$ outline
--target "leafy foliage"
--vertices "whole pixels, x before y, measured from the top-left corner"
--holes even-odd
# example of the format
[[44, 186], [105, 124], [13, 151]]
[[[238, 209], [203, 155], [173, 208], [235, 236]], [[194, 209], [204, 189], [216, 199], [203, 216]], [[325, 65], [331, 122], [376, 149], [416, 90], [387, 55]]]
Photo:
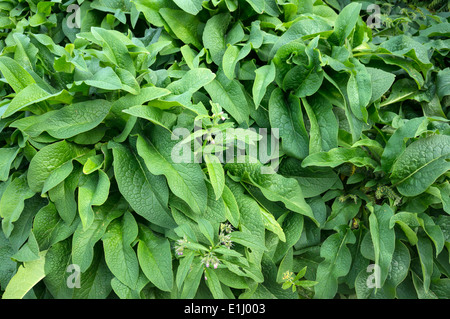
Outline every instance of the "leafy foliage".
[[[0, 297], [5, 298], [432, 298], [450, 298], [450, 115], [449, 22], [448, 6], [436, 0], [424, 8], [423, 3], [335, 0], [254, 0], [160, 1], [127, 0], [59, 1], [11, 0], [0, 2]], [[279, 130], [279, 154], [238, 154], [262, 139], [258, 129]], [[372, 26], [370, 4], [380, 5], [379, 25]], [[218, 156], [224, 150], [234, 155], [224, 164]]]

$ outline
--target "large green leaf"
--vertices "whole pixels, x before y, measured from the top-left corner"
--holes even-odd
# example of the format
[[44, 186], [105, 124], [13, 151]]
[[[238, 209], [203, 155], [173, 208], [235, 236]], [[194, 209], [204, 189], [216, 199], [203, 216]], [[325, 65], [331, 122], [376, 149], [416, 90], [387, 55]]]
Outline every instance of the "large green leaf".
[[137, 253], [140, 266], [147, 277], [155, 286], [164, 291], [171, 291], [173, 283], [172, 260], [169, 241], [163, 238], [159, 238], [152, 233], [149, 229], [141, 225]]
[[20, 266], [17, 272], [11, 280], [5, 290], [2, 296], [3, 299], [21, 299], [38, 283], [45, 277], [45, 256], [47, 251], [42, 251], [40, 255], [39, 259], [33, 261], [27, 262]]
[[317, 268], [316, 279], [315, 279], [318, 283], [314, 288], [315, 293], [314, 298], [321, 299], [329, 299], [334, 297], [338, 288], [338, 279], [343, 276], [347, 275], [350, 269], [352, 260], [351, 254], [347, 244], [355, 243], [355, 237], [351, 230], [347, 228], [347, 230], [333, 234], [327, 237], [321, 246], [320, 252], [320, 256], [324, 258]]
[[300, 159], [304, 158], [308, 155], [309, 139], [303, 120], [303, 115], [299, 99], [290, 94], [286, 99], [281, 89], [278, 88], [272, 91], [269, 102], [269, 117], [272, 128], [278, 128], [281, 140], [281, 149], [288, 155]]
[[151, 174], [135, 150], [120, 144], [112, 144], [114, 163], [114, 170], [116, 179], [121, 193], [135, 211], [137, 213], [153, 223], [164, 227], [173, 226], [174, 224], [168, 210], [168, 190], [167, 185], [162, 177]]
[[111, 105], [108, 101], [99, 99], [90, 101], [75, 103], [58, 110], [48, 112], [39, 116], [33, 116], [24, 118], [13, 123], [11, 126], [16, 127], [32, 136], [37, 136], [46, 130], [53, 137], [61, 139], [69, 138], [92, 129], [99, 125], [102, 122], [109, 112]]
[[249, 183], [259, 188], [266, 198], [272, 201], [280, 201], [284, 203], [288, 209], [303, 215], [307, 216], [317, 223], [310, 207], [305, 201], [300, 187], [295, 179], [285, 177], [274, 172], [270, 174], [263, 174], [262, 171], [263, 166], [260, 162], [252, 163], [247, 157], [247, 163], [229, 163], [224, 166], [231, 174], [240, 178], [244, 182]]
[[395, 184], [398, 190], [402, 195], [409, 196], [415, 196], [422, 193], [440, 176], [450, 169], [450, 136], [442, 135], [435, 135], [425, 138], [419, 139], [409, 145], [399, 157], [392, 167], [391, 181]]
[[390, 207], [386, 204], [382, 206], [375, 206], [373, 212], [369, 217], [369, 222], [370, 232], [374, 249], [375, 257], [375, 265], [379, 266], [380, 272], [379, 284], [383, 285], [388, 275], [395, 248], [395, 233], [394, 229], [389, 229], [390, 218], [395, 214]]
[[176, 141], [171, 140], [170, 133], [166, 131], [162, 131], [159, 127], [155, 127], [151, 139], [147, 139], [139, 135], [137, 142], [137, 151], [144, 161], [149, 171], [155, 175], [164, 175], [171, 191], [177, 196], [185, 201], [196, 214], [201, 214], [205, 212], [207, 203], [205, 195], [207, 191], [204, 178], [204, 174], [201, 169], [199, 164], [194, 162], [188, 163], [177, 163], [172, 156], [173, 152], [176, 145]]
[[139, 273], [139, 266], [138, 259], [135, 252], [131, 246], [138, 234], [138, 226], [132, 214], [128, 212], [126, 212], [121, 219], [117, 219], [111, 222], [102, 238], [106, 263], [111, 272], [124, 284], [133, 289], [136, 287]]
[[27, 176], [28, 184], [31, 190], [35, 192], [41, 192], [48, 178], [50, 178], [53, 172], [67, 163], [80, 158], [90, 152], [89, 148], [79, 146], [63, 140], [44, 147], [36, 154], [30, 162], [30, 164]]

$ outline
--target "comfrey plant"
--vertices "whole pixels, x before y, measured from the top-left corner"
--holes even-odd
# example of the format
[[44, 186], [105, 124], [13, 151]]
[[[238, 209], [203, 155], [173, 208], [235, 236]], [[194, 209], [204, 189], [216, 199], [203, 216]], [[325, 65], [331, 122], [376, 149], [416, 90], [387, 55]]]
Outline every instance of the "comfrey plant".
[[0, 298], [143, 298], [291, 299], [302, 298], [449, 298], [450, 202], [450, 90], [448, 1], [254, 0], [62, 0], [58, 1], [0, 0]]

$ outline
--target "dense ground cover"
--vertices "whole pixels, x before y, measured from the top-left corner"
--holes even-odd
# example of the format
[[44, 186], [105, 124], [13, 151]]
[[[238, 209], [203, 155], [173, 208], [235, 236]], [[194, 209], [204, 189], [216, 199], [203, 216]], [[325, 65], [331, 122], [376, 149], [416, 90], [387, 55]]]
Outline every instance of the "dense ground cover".
[[251, 0], [122, 0], [66, 1], [8, 0], [0, 2], [0, 294], [1, 298], [322, 298], [450, 298], [450, 125], [449, 10], [447, 1]]

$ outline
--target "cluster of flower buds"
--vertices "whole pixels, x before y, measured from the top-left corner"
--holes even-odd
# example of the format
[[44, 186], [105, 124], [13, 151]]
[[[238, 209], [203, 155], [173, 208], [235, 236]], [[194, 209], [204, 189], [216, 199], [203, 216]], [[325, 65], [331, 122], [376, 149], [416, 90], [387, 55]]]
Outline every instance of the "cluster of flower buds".
[[201, 261], [201, 263], [205, 265], [206, 268], [208, 268], [212, 265], [214, 269], [218, 269], [217, 268], [220, 262], [218, 258], [215, 256], [213, 252], [209, 252]]
[[221, 244], [223, 244], [226, 248], [230, 249], [232, 247], [232, 243], [230, 234], [232, 231], [232, 226], [228, 223], [222, 223], [220, 226], [219, 240]]
[[186, 237], [182, 238], [184, 239], [180, 239], [176, 241], [175, 250], [176, 254], [180, 256], [183, 255], [184, 247], [185, 249], [185, 244], [188, 242]]
[[287, 271], [283, 273], [283, 277], [282, 280], [286, 282], [288, 281], [292, 281], [293, 279], [293, 277], [294, 273], [289, 271], [288, 269]]
[[346, 200], [350, 198], [353, 199], [353, 200], [355, 204], [357, 203], [357, 199], [358, 199], [356, 195], [350, 194], [346, 195], [343, 195], [339, 196], [338, 200], [342, 203], [346, 201]]
[[386, 186], [378, 186], [376, 191], [375, 193], [375, 197], [378, 199], [382, 199], [380, 198], [386, 197], [394, 201], [394, 206], [398, 206], [401, 203], [402, 199], [402, 198], [395, 193], [390, 187]]

